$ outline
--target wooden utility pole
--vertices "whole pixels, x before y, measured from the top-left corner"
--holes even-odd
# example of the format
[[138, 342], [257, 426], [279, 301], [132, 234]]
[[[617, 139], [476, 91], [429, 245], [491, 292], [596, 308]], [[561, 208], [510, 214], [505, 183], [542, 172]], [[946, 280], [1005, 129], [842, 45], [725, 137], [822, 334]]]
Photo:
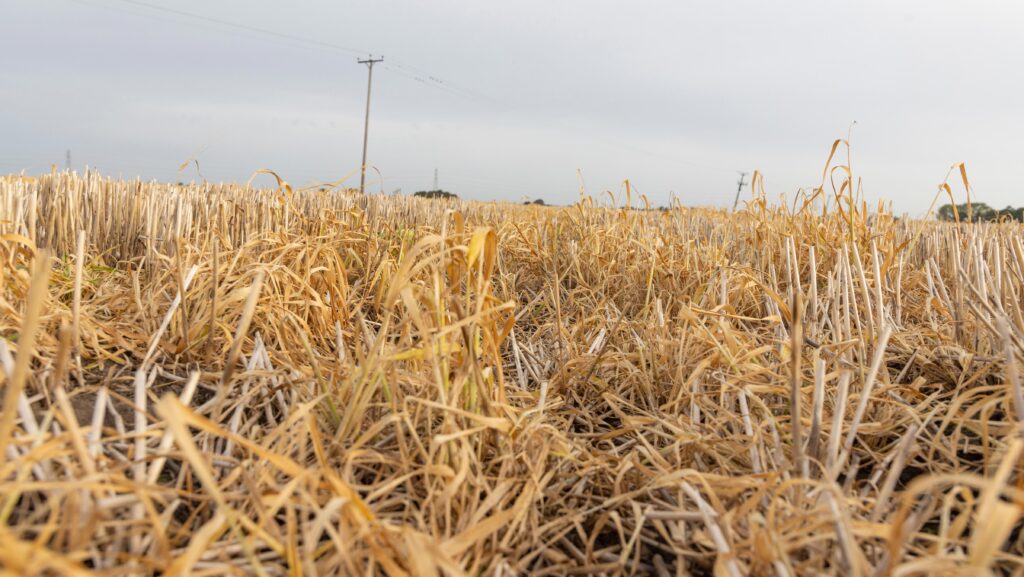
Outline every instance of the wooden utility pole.
[[368, 126], [369, 120], [372, 83], [372, 73], [374, 64], [383, 61], [383, 57], [376, 59], [371, 56], [367, 59], [361, 59], [357, 61], [361, 64], [366, 64], [368, 67], [368, 82], [364, 128], [363, 148], [362, 157], [360, 185], [360, 193], [365, 193], [365, 179], [367, 163]]
[[736, 196], [734, 202], [733, 208], [733, 212], [735, 212], [737, 207], [740, 194], [743, 187], [746, 183], [744, 182], [745, 176], [749, 173], [743, 172], [738, 173], [741, 175], [740, 179], [738, 182], [738, 186]]

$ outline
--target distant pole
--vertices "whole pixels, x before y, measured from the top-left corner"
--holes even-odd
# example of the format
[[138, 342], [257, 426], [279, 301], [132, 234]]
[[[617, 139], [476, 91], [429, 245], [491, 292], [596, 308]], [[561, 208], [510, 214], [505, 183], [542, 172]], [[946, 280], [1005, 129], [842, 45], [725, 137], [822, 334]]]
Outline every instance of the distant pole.
[[736, 196], [734, 202], [733, 208], [733, 212], [735, 212], [738, 205], [738, 202], [742, 188], [746, 183], [744, 182], [745, 176], [749, 173], [745, 172], [738, 173], [741, 175], [740, 179], [738, 182], [738, 186]]
[[66, 169], [69, 170], [71, 169], [71, 163], [72, 165], [71, 156], [71, 150], [69, 149], [67, 150], [66, 151]]
[[436, 168], [435, 167], [434, 176], [433, 190], [441, 190], [439, 189], [438, 176], [438, 169]]
[[368, 125], [369, 121], [371, 93], [372, 87], [372, 72], [374, 64], [383, 61], [383, 57], [374, 60], [371, 54], [369, 59], [357, 61], [361, 64], [366, 64], [368, 67], [368, 83], [365, 115], [362, 159], [361, 170], [360, 193], [365, 193], [365, 180], [367, 160]]

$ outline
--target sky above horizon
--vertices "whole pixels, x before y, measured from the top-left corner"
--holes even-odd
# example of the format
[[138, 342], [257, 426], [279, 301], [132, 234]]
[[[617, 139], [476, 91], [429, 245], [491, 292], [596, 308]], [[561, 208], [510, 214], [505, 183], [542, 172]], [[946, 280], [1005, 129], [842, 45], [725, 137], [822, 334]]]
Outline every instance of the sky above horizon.
[[[891, 199], [896, 213], [924, 214], [951, 165], [966, 161], [974, 199], [998, 208], [1024, 204], [1016, 171], [1024, 125], [1024, 108], [1018, 103], [1024, 66], [1024, 4], [1009, 2], [896, 1], [686, 2], [541, 1], [489, 2], [462, 0], [407, 1], [121, 0], [6, 0], [0, 4], [0, 54], [0, 172], [45, 173], [71, 150], [72, 168], [94, 167], [107, 174], [171, 181], [196, 179], [195, 166], [178, 172], [185, 159], [196, 158], [205, 179], [246, 182], [258, 168], [270, 168], [295, 185], [339, 180], [358, 187], [367, 72], [355, 59], [368, 53], [385, 57], [374, 70], [367, 191], [408, 193], [432, 187], [436, 168], [441, 188], [472, 199], [571, 203], [579, 197], [579, 171], [588, 194], [618, 193], [625, 178], [654, 205], [666, 205], [672, 195], [685, 205], [732, 206], [739, 171], [761, 171], [770, 198], [817, 186], [833, 140], [851, 135], [853, 170], [868, 200]], [[949, 181], [963, 202], [958, 175]]]

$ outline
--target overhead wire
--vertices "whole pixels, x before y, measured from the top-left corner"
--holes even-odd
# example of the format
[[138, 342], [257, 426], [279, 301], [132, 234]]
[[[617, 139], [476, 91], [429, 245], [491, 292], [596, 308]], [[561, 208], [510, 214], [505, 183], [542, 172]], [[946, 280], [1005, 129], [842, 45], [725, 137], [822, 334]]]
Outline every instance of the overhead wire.
[[[298, 43], [311, 47], [353, 54], [360, 56], [370, 55], [371, 51], [312, 38], [259, 27], [164, 6], [143, 0], [111, 0], [121, 3], [193, 20]], [[395, 58], [389, 58], [382, 64], [385, 69], [395, 74], [448, 94], [517, 112], [529, 114], [529, 112], [520, 107], [465, 87], [440, 77], [430, 72]], [[736, 172], [736, 168], [728, 168], [690, 160], [674, 155], [653, 151], [622, 141], [591, 133], [586, 134], [578, 128], [570, 126], [563, 120], [554, 122], [564, 131], [612, 146], [628, 149], [647, 156], [656, 157], [692, 167], [720, 171]], [[80, 3], [87, 4], [82, 0], [73, 0]]]
[[312, 46], [350, 53], [361, 56], [370, 54], [368, 51], [311, 38], [281, 32], [208, 16], [138, 0], [115, 0], [122, 3], [138, 6], [206, 22], [246, 31], [298, 42]]

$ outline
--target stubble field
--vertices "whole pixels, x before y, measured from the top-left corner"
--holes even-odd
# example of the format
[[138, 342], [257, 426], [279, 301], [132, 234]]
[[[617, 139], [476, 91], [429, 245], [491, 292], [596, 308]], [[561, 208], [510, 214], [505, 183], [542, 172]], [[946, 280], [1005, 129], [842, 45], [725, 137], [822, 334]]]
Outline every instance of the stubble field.
[[837, 575], [1024, 574], [1024, 412], [1019, 361], [1024, 348], [1024, 228], [1019, 224], [960, 224], [895, 218], [838, 187], [777, 206], [759, 187], [738, 213], [688, 208], [626, 209], [626, 196], [585, 196], [574, 206], [545, 207], [371, 196], [338, 190], [200, 184], [180, 186], [55, 173], [38, 177], [0, 176], [0, 389], [0, 573], [11, 575], [562, 575]]

